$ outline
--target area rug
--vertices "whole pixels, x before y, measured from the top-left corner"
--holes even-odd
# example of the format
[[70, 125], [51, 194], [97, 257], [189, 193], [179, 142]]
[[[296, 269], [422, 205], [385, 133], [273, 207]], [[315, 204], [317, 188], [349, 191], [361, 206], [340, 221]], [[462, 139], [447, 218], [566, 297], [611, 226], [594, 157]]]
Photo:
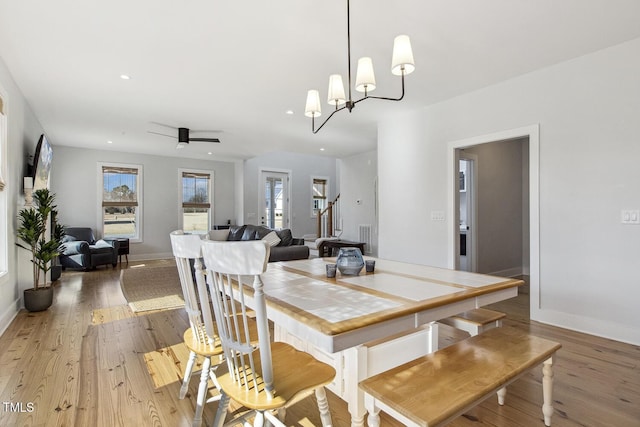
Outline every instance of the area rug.
[[134, 267], [122, 270], [120, 280], [122, 291], [129, 305], [134, 312], [138, 312], [154, 310], [173, 309], [185, 306], [178, 273], [176, 266], [171, 266], [147, 267]]

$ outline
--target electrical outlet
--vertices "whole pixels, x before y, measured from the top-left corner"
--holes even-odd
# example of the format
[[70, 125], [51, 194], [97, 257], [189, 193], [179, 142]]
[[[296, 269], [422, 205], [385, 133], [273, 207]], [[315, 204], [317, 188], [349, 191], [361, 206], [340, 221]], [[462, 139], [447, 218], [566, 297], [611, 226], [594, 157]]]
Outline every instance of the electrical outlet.
[[624, 224], [640, 224], [640, 211], [638, 210], [622, 210], [621, 213], [621, 223]]

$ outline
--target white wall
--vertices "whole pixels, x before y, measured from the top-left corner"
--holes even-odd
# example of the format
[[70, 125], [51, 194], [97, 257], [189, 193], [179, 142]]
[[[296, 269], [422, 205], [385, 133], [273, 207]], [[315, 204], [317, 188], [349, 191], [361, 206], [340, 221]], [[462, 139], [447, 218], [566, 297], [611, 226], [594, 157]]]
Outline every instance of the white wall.
[[452, 224], [429, 220], [429, 211], [447, 209], [447, 144], [452, 141], [538, 124], [540, 128], [539, 142], [540, 262], [539, 306], [530, 307], [533, 319], [640, 345], [640, 329], [636, 315], [640, 292], [637, 266], [640, 226], [621, 225], [620, 209], [640, 209], [640, 169], [636, 166], [640, 153], [640, 38], [629, 42], [547, 68], [414, 112], [390, 117], [379, 125], [380, 235], [380, 253], [382, 257], [445, 266], [451, 249], [447, 236]]
[[51, 177], [51, 190], [56, 193], [60, 222], [69, 226], [87, 226], [99, 231], [98, 216], [98, 183], [97, 162], [106, 162], [143, 165], [143, 241], [139, 243], [132, 243], [130, 259], [149, 259], [171, 257], [172, 253], [168, 234], [179, 227], [179, 169], [196, 169], [213, 171], [214, 181], [213, 224], [226, 222], [235, 218], [235, 164], [230, 162], [176, 158], [108, 151], [83, 149], [56, 145], [56, 141], [52, 141], [53, 151], [53, 159]]
[[340, 198], [340, 203], [343, 220], [342, 228], [343, 232], [341, 238], [346, 240], [359, 241], [359, 224], [368, 224], [372, 226], [372, 238], [371, 247], [366, 247], [365, 252], [373, 254], [377, 254], [378, 247], [377, 240], [376, 190], [377, 170], [377, 151], [371, 151], [338, 160], [339, 166]]
[[316, 233], [317, 225], [317, 218], [311, 215], [311, 176], [318, 176], [329, 177], [329, 197], [331, 201], [336, 195], [336, 158], [306, 155], [286, 152], [274, 152], [246, 160], [244, 164], [244, 224], [258, 224], [260, 210], [258, 206], [259, 175], [260, 169], [283, 171], [291, 171], [290, 189], [291, 197], [290, 201], [291, 211], [291, 229], [294, 237], [301, 237], [306, 234]]
[[[7, 115], [7, 135], [8, 141], [7, 154], [7, 168], [5, 177], [6, 185], [4, 190], [6, 194], [8, 206], [7, 219], [7, 236], [2, 229], [0, 238], [8, 247], [8, 272], [0, 278], [0, 334], [5, 330], [17, 313], [22, 304], [22, 290], [32, 286], [31, 270], [26, 251], [17, 247], [16, 242], [17, 215], [24, 202], [22, 185], [27, 163], [26, 154], [34, 152], [39, 136], [42, 132], [42, 128], [0, 57], [0, 87], [3, 93]], [[18, 269], [18, 259], [23, 259], [26, 263], [19, 264], [27, 268]]]

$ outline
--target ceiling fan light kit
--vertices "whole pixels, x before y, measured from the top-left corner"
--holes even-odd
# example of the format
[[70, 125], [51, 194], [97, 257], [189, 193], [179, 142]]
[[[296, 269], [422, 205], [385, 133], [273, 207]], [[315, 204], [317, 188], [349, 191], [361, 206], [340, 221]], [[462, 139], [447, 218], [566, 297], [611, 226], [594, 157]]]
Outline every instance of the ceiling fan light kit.
[[347, 0], [347, 42], [348, 64], [348, 99], [346, 96], [341, 74], [330, 75], [327, 102], [335, 108], [323, 123], [316, 130], [315, 123], [315, 118], [321, 116], [321, 107], [319, 91], [314, 89], [308, 90], [305, 109], [305, 116], [312, 118], [312, 133], [317, 133], [331, 118], [336, 112], [347, 109], [350, 113], [356, 104], [366, 99], [379, 99], [393, 101], [399, 101], [403, 99], [405, 92], [404, 77], [416, 70], [409, 36], [405, 35], [398, 35], [394, 40], [391, 71], [393, 75], [401, 76], [402, 93], [400, 97], [396, 98], [372, 96], [368, 94], [376, 88], [376, 81], [371, 57], [363, 57], [358, 60], [358, 66], [356, 74], [355, 90], [364, 94], [363, 98], [353, 101], [352, 94], [350, 24], [350, 0]]

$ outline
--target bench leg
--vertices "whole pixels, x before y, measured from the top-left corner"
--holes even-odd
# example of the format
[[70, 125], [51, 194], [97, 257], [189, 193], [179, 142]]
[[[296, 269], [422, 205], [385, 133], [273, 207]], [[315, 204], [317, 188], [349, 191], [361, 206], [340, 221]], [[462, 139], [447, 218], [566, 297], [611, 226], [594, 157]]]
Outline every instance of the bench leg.
[[498, 404], [502, 406], [503, 404], [504, 406], [505, 398], [507, 391], [506, 387], [503, 387], [497, 391]]
[[437, 322], [430, 322], [429, 327], [430, 328], [429, 337], [428, 349], [429, 353], [432, 353], [438, 350], [439, 331], [438, 324]]
[[376, 404], [376, 400], [371, 396], [365, 393], [365, 406], [368, 412], [367, 423], [367, 427], [380, 427], [380, 418], [379, 414], [380, 408]]
[[543, 387], [543, 403], [542, 410], [544, 417], [544, 421], [546, 426], [551, 426], [551, 418], [553, 414], [554, 410], [552, 404], [553, 371], [552, 367], [553, 363], [553, 359], [549, 357], [543, 364], [543, 369], [542, 367], [543, 375], [542, 383]]

